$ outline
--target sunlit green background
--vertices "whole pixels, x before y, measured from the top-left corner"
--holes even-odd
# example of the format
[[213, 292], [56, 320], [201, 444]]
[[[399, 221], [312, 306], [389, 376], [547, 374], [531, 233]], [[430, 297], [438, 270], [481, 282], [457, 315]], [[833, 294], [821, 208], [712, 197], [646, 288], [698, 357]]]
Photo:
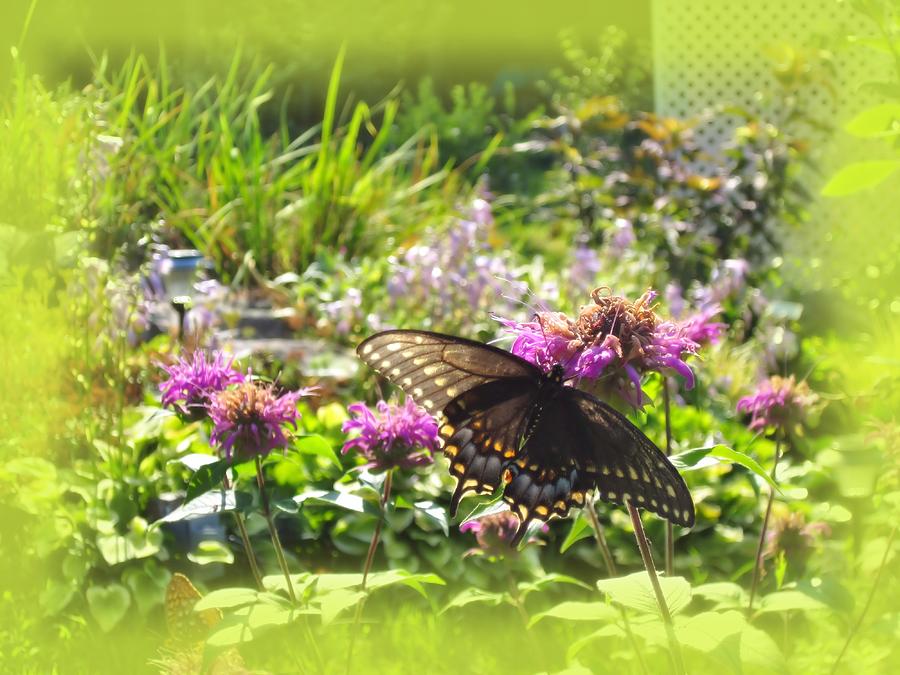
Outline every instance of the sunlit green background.
[[[426, 75], [445, 96], [452, 85], [478, 80], [499, 96], [506, 81], [515, 85], [520, 112], [539, 99], [534, 83], [563, 62], [559, 32], [564, 29], [588, 43], [610, 25], [620, 26], [638, 46], [653, 45], [651, 2], [560, 0], [551, 3], [423, 0], [373, 2], [276, 0], [255, 4], [235, 0], [134, 3], [6, 0], [0, 10], [0, 126], [0, 223], [3, 227], [0, 301], [0, 461], [34, 456], [65, 464], [68, 450], [54, 445], [65, 426], [86, 415], [67, 383], [73, 371], [65, 345], [69, 329], [63, 308], [49, 301], [56, 283], [46, 262], [72, 255], [73, 240], [58, 236], [90, 225], [67, 220], [81, 213], [79, 204], [69, 204], [63, 174], [80, 160], [74, 153], [84, 113], [75, 102], [55, 103], [51, 91], [90, 86], [94, 62], [106, 55], [114, 71], [134, 51], [155, 64], [160, 52], [188, 81], [226, 73], [237, 48], [248, 60], [274, 64], [271, 85], [292, 130], [301, 130], [321, 119], [331, 69], [342, 45], [346, 48], [340, 100], [377, 102], [402, 83], [411, 88]], [[805, 310], [800, 324], [818, 339], [817, 377], [829, 385], [828, 398], [850, 414], [828, 418], [834, 445], [823, 468], [850, 486], [838, 498], [854, 506], [854, 523], [840, 530], [840, 548], [859, 557], [854, 576], [843, 581], [856, 599], [854, 610], [834, 619], [823, 633], [821, 622], [793, 621], [784, 639], [818, 652], [798, 661], [795, 672], [825, 672], [866, 600], [900, 504], [874, 498], [865, 490], [873, 475], [897, 471], [896, 431], [876, 443], [872, 434], [895, 423], [900, 401], [900, 207], [897, 176], [846, 196], [824, 197], [817, 192], [842, 166], [843, 148], [858, 162], [861, 144], [843, 130], [851, 116], [824, 120], [830, 129], [817, 152], [828, 161], [810, 171], [814, 191], [809, 218], [790, 234], [782, 266], [786, 280], [798, 286]], [[9, 672], [142, 672], [164, 638], [164, 627], [144, 632], [80, 630], [74, 648], [69, 630], [90, 620], [71, 616], [67, 626], [43, 615], [36, 601], [56, 567], [45, 569], [39, 555], [41, 530], [68, 525], [22, 517], [13, 504], [15, 479], [6, 479], [0, 488], [0, 670]], [[486, 609], [477, 619], [431, 614], [399, 594], [396, 601], [374, 605], [383, 621], [360, 651], [359, 661], [375, 672], [562, 672], [573, 633], [548, 620], [529, 630], [500, 610]], [[894, 555], [869, 612], [862, 649], [850, 649], [845, 672], [892, 672], [900, 630], [900, 578]], [[868, 141], [873, 160], [897, 161], [896, 121], [894, 134]], [[344, 658], [347, 636], [336, 630], [321, 648], [337, 662]], [[35, 74], [47, 89], [22, 107], [22, 89]], [[839, 26], [831, 26], [821, 50], [847, 50]], [[262, 111], [263, 123], [277, 129], [279, 109], [275, 104]], [[277, 654], [280, 642], [271, 638], [251, 647]], [[897, 100], [897, 80], [885, 84], [884, 101]], [[815, 3], [797, 3], [799, 17], [813, 14]], [[834, 92], [840, 100], [853, 100], [856, 90]], [[52, 663], [57, 654], [70, 654], [72, 661]], [[704, 550], [693, 555], [703, 570]], [[20, 234], [38, 235], [22, 245]]]

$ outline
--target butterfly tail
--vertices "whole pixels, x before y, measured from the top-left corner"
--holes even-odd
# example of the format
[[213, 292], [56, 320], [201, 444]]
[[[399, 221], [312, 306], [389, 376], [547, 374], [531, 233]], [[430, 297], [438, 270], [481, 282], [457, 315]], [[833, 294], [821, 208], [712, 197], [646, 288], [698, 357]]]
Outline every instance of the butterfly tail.
[[465, 492], [464, 487], [464, 480], [460, 477], [457, 481], [456, 487], [452, 496], [450, 506], [450, 517], [455, 518], [458, 510], [459, 504]]

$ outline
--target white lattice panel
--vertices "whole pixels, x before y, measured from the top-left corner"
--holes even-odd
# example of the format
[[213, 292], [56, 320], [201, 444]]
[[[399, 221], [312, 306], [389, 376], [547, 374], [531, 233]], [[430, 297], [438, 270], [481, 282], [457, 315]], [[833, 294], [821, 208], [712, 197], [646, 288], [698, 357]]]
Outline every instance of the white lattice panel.
[[[773, 72], [773, 56], [786, 46], [802, 50], [827, 49], [831, 55], [832, 70], [828, 87], [808, 86], [801, 91], [802, 102], [811, 114], [832, 126], [833, 132], [814, 137], [812, 158], [818, 170], [806, 174], [803, 180], [812, 194], [840, 167], [857, 160], [883, 158], [889, 150], [887, 144], [853, 138], [842, 131], [843, 124], [863, 109], [883, 101], [873, 91], [860, 88], [863, 83], [891, 80], [892, 69], [889, 57], [874, 50], [846, 44], [847, 35], [872, 35], [876, 28], [846, 2], [832, 0], [652, 0], [655, 105], [657, 113], [683, 118], [701, 116], [719, 104], [741, 105], [779, 125], [785, 113]], [[897, 199], [820, 199], [814, 202], [809, 226], [803, 233], [793, 232], [790, 247], [815, 266], [820, 255], [826, 259], [819, 273], [823, 277], [839, 274], [841, 251], [834, 251], [839, 240], [844, 247], [863, 246], [864, 242], [854, 242], [854, 233], [860, 223], [882, 223], [889, 229], [897, 227]], [[719, 115], [697, 131], [699, 145], [715, 156], [732, 135], [736, 121]], [[840, 283], [837, 277], [812, 284]], [[889, 188], [879, 190], [879, 195], [892, 194]]]

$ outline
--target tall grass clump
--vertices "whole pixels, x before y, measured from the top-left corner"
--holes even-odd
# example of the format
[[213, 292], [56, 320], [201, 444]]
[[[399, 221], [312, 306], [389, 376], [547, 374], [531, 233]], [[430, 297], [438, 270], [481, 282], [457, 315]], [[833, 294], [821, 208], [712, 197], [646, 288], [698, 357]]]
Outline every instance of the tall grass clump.
[[321, 249], [343, 250], [349, 255], [374, 250], [424, 220], [434, 210], [443, 211], [437, 192], [450, 187], [438, 165], [435, 143], [416, 135], [393, 148], [388, 140], [399, 102], [392, 96], [372, 107], [363, 102], [339, 106], [339, 86], [344, 52], [339, 53], [332, 72], [322, 122], [292, 137], [283, 106], [277, 128], [270, 134], [260, 120], [260, 108], [276, 98], [270, 83], [272, 67], [244, 67], [238, 52], [225, 76], [214, 76], [199, 85], [175, 85], [164, 52], [156, 65], [135, 54], [114, 73], [105, 59], [98, 62], [95, 86], [103, 99], [109, 137], [120, 139], [121, 148], [111, 156], [94, 235], [98, 252], [105, 255], [137, 238], [151, 223], [207, 254], [227, 278], [247, 261], [271, 274], [305, 268]]

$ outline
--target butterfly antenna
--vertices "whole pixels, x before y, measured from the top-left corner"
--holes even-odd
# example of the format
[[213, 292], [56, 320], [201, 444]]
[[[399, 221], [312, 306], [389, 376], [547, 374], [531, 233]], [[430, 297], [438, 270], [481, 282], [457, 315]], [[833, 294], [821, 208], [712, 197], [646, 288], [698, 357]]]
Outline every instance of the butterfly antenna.
[[[521, 284], [524, 289], [524, 294], [526, 299], [511, 296], [501, 292], [500, 297], [507, 300], [513, 304], [522, 306], [528, 309], [532, 315], [540, 312], [550, 310], [547, 306], [525, 282], [519, 282], [494, 274], [494, 278], [506, 284], [511, 287], [516, 284]], [[533, 303], [527, 301], [527, 299], [533, 299]]]

